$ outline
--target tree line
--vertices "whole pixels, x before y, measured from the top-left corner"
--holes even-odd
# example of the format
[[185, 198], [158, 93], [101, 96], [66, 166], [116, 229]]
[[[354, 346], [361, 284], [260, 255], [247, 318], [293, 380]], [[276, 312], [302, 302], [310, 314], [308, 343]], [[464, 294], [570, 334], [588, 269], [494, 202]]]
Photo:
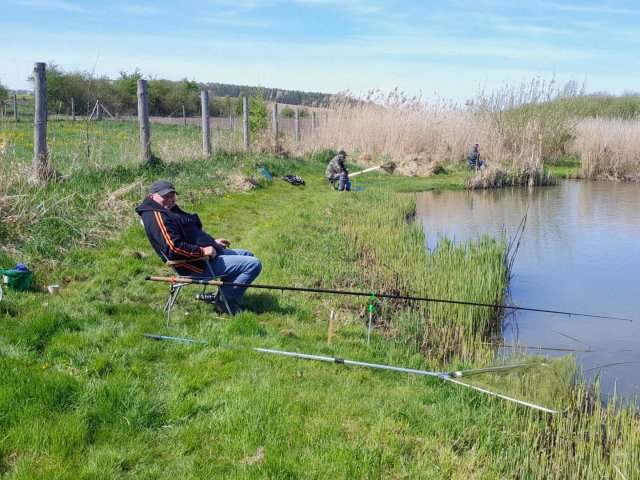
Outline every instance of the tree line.
[[[242, 97], [245, 96], [259, 100], [305, 106], [321, 106], [329, 99], [330, 95], [321, 93], [296, 91], [215, 83], [198, 83], [193, 80], [184, 79], [177, 81], [151, 78], [147, 80], [149, 112], [153, 116], [182, 116], [183, 106], [187, 116], [196, 116], [200, 114], [200, 90], [210, 90], [209, 103], [210, 116], [242, 115]], [[144, 76], [138, 69], [132, 72], [121, 71], [118, 78], [112, 79], [106, 76], [96, 76], [88, 72], [75, 71], [67, 72], [54, 63], [48, 63], [47, 68], [47, 92], [50, 114], [71, 114], [73, 100], [76, 115], [90, 115], [97, 99], [114, 115], [135, 115], [137, 111], [137, 81]], [[8, 98], [8, 91], [0, 85], [0, 100]], [[308, 116], [307, 108], [301, 108], [301, 116]], [[293, 115], [293, 110], [289, 108], [285, 113]]]

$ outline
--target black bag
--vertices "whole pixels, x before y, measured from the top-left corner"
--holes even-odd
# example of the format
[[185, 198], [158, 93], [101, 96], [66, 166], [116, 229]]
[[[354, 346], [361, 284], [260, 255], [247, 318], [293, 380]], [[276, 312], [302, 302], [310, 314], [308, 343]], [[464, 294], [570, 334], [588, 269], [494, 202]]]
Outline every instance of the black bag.
[[300, 176], [296, 175], [285, 175], [280, 178], [283, 180], [294, 185], [304, 185], [305, 183], [303, 179]]

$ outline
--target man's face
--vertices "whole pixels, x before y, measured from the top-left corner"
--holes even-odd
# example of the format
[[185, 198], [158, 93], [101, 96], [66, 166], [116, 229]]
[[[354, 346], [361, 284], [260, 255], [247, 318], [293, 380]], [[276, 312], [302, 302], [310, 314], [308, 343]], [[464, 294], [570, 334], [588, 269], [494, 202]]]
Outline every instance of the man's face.
[[156, 193], [151, 194], [148, 196], [166, 209], [170, 209], [174, 207], [176, 203], [176, 192], [170, 192], [164, 195], [160, 195]]
[[344, 161], [346, 157], [344, 154], [339, 154], [338, 158], [342, 161]]

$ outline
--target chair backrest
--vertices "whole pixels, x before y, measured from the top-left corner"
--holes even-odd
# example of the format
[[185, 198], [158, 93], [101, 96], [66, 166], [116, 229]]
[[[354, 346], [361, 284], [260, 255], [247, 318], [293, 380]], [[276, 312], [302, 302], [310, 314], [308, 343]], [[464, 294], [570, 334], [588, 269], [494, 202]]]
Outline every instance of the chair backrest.
[[[171, 260], [162, 252], [158, 252], [164, 259], [165, 265], [169, 266], [173, 270], [176, 275], [185, 277], [185, 276], [189, 277], [193, 275], [183, 275], [178, 272], [176, 268], [182, 265], [187, 264], [198, 261], [208, 260], [211, 257], [204, 256], [188, 259], [175, 260]], [[214, 274], [208, 261], [206, 261], [205, 271], [206, 275], [200, 276], [200, 278], [217, 278]], [[140, 223], [143, 228], [146, 231], [143, 219], [140, 216]]]

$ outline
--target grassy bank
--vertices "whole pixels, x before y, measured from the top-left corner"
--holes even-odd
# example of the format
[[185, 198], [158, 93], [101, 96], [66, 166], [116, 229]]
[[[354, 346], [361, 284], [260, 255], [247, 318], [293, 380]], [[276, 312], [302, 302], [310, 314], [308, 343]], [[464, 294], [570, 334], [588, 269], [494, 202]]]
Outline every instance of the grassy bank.
[[[258, 346], [432, 370], [449, 370], [494, 364], [496, 358], [479, 344], [498, 327], [492, 310], [383, 301], [376, 304], [372, 345], [366, 345], [367, 299], [251, 289], [245, 298], [248, 311], [234, 318], [216, 316], [209, 306], [188, 298], [198, 290], [184, 292], [174, 312], [172, 329], [163, 328], [167, 285], [144, 282], [144, 275], [168, 273], [151, 249], [132, 209], [153, 178], [173, 178], [186, 211], [198, 211], [209, 232], [229, 238], [233, 247], [252, 249], [265, 263], [258, 283], [424, 295], [490, 303], [501, 297], [505, 279], [502, 242], [486, 239], [467, 245], [445, 244], [427, 256], [422, 229], [412, 222], [415, 201], [409, 191], [433, 188], [461, 188], [466, 174], [462, 168], [429, 178], [402, 178], [376, 174], [359, 177], [360, 190], [345, 195], [328, 189], [322, 175], [330, 153], [292, 160], [228, 154], [147, 168], [115, 159], [114, 152], [92, 165], [58, 164], [62, 178], [41, 191], [17, 181], [7, 185], [7, 195], [22, 193], [44, 209], [26, 223], [19, 212], [3, 220], [3, 267], [23, 260], [36, 270], [36, 282], [31, 292], [7, 294], [0, 305], [0, 473], [8, 478], [574, 478], [633, 477], [639, 458], [638, 422], [627, 409], [613, 412], [580, 403], [581, 394], [568, 395], [572, 363], [555, 361], [549, 369], [502, 378], [478, 377], [479, 384], [568, 409], [565, 414], [552, 417], [434, 379], [263, 355], [249, 349]], [[274, 176], [295, 172], [307, 180], [304, 188], [263, 178], [254, 165], [263, 163]], [[144, 331], [209, 341], [209, 345], [151, 342], [142, 338]], [[329, 311], [338, 314], [332, 345], [326, 346]], [[232, 191], [241, 184], [238, 174], [258, 185], [249, 191]], [[61, 295], [52, 298], [43, 292], [49, 283], [60, 283]]]

